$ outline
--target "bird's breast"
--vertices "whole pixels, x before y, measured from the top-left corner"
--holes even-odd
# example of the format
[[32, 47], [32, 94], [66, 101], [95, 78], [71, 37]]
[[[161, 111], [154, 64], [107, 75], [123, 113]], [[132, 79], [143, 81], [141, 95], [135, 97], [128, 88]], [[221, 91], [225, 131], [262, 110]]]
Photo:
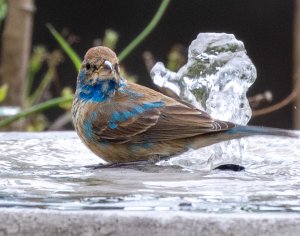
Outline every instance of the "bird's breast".
[[93, 140], [93, 123], [96, 119], [98, 115], [94, 110], [90, 103], [81, 99], [77, 97], [75, 97], [72, 107], [72, 117], [74, 125], [75, 128], [79, 136], [85, 143], [94, 141]]

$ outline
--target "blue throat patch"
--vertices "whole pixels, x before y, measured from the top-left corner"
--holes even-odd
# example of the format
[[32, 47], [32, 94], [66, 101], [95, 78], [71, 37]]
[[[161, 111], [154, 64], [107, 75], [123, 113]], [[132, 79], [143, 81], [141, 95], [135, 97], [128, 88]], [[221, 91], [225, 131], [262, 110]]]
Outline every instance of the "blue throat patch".
[[117, 84], [114, 80], [100, 80], [95, 84], [88, 84], [85, 80], [86, 75], [84, 71], [81, 71], [78, 76], [79, 76], [79, 81], [77, 85], [77, 89], [76, 89], [78, 93], [80, 98], [86, 101], [95, 102], [103, 102], [113, 94], [115, 90], [118, 85]]

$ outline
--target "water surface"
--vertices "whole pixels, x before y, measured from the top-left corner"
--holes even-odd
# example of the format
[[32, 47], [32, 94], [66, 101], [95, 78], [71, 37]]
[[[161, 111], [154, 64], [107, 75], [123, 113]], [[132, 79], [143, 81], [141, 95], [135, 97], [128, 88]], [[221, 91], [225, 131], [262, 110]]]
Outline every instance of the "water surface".
[[0, 207], [37, 208], [60, 209], [65, 210], [90, 209], [158, 210], [178, 210], [221, 213], [230, 212], [300, 212], [300, 139], [260, 136], [246, 138], [247, 148], [242, 161], [245, 171], [235, 172], [231, 171], [211, 170], [209, 163], [209, 155], [204, 150], [190, 151], [167, 162], [163, 162], [158, 165], [153, 164], [123, 168], [93, 169], [85, 166], [98, 164], [102, 161], [90, 152], [80, 141], [74, 132], [57, 132], [53, 133], [0, 133]]

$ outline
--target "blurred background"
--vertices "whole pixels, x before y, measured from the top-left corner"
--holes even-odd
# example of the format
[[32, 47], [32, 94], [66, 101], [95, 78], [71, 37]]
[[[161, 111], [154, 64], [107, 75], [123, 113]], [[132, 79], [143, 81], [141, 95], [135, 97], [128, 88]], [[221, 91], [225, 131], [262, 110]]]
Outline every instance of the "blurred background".
[[[1, 81], [0, 98], [2, 108], [0, 126], [2, 130], [14, 129], [31, 131], [72, 129], [69, 116], [70, 102], [61, 103], [48, 109], [41, 109], [43, 113], [35, 113], [27, 118], [12, 124], [1, 126], [1, 122], [22, 109], [27, 109], [57, 97], [71, 96], [75, 89], [77, 71], [72, 62], [45, 25], [49, 22], [82, 59], [89, 47], [102, 44], [112, 46], [118, 55], [149, 23], [163, 1], [155, 0], [106, 1], [102, 0], [0, 0], [1, 28], [1, 64], [0, 77]], [[131, 52], [122, 62], [123, 72], [130, 78], [141, 84], [154, 88], [147, 69], [155, 61], [162, 61], [172, 69], [178, 69], [185, 61], [189, 44], [201, 32], [220, 32], [233, 33], [238, 39], [243, 41], [249, 55], [257, 69], [258, 78], [248, 93], [255, 111], [282, 102], [288, 104], [279, 109], [280, 105], [272, 112], [251, 118], [250, 124], [292, 129], [300, 127], [300, 102], [291, 101], [296, 97], [292, 93], [297, 76], [297, 66], [300, 62], [300, 50], [297, 46], [298, 25], [299, 5], [297, 0], [191, 0], [171, 0], [158, 24], [146, 39]]]

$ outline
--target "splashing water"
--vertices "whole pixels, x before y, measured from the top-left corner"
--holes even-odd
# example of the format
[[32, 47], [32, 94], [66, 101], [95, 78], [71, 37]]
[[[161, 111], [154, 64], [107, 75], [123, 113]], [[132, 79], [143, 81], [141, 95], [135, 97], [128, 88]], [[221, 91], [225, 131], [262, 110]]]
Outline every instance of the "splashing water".
[[[158, 62], [151, 71], [151, 76], [154, 82], [159, 88], [192, 104], [198, 108], [207, 112], [214, 118], [233, 122], [239, 124], [247, 124], [251, 116], [251, 110], [246, 95], [247, 90], [254, 82], [256, 78], [256, 71], [255, 67], [246, 53], [243, 42], [236, 39], [233, 34], [217, 33], [200, 33], [190, 46], [188, 56], [188, 62], [176, 73], [166, 69], [162, 62]], [[232, 140], [220, 144], [216, 144], [211, 147], [204, 148], [204, 151], [209, 158], [211, 167], [214, 168], [222, 164], [240, 164], [245, 145], [242, 140]], [[175, 158], [169, 162], [177, 161]]]

